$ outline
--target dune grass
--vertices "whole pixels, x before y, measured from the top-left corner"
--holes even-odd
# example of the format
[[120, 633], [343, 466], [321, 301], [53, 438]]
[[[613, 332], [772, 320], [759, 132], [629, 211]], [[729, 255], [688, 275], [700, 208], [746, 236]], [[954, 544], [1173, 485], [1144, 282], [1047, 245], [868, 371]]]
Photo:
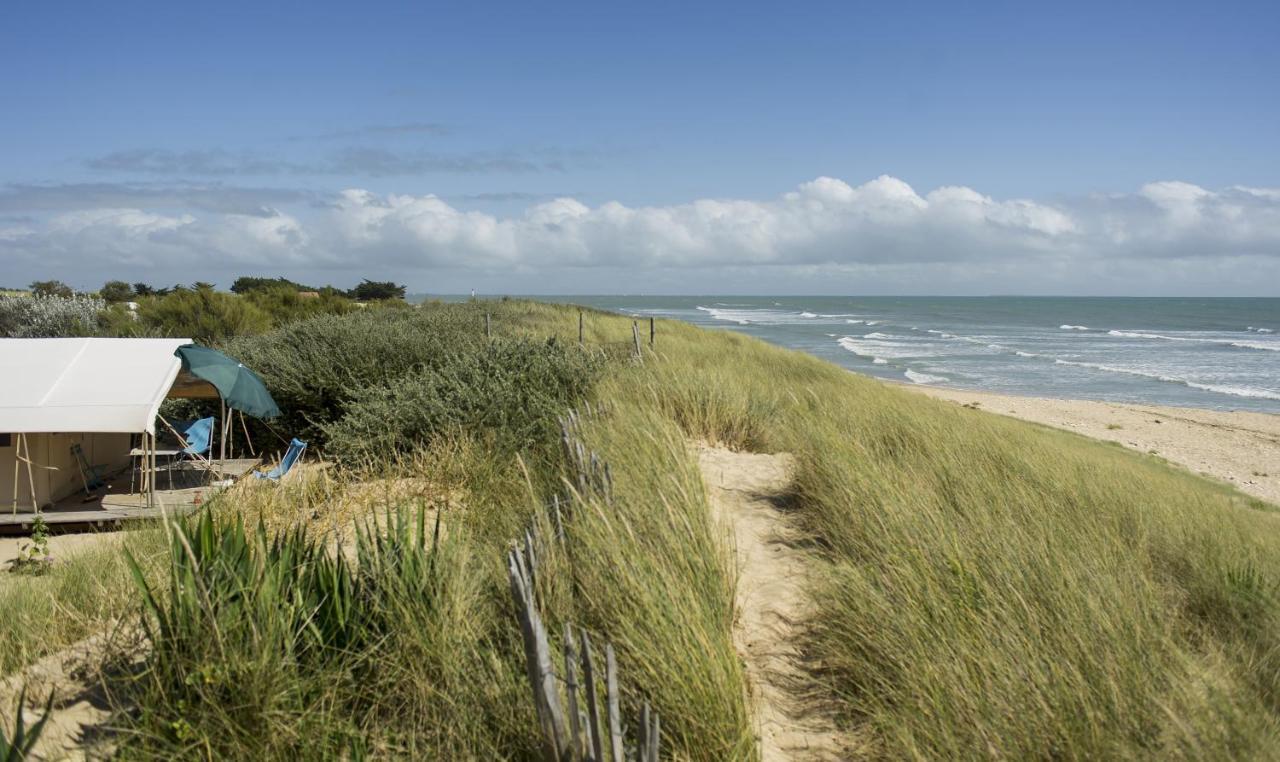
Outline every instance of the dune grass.
[[656, 357], [617, 391], [680, 424], [688, 435], [745, 449], [792, 452], [797, 456], [796, 515], [818, 548], [810, 588], [816, 614], [808, 626], [814, 674], [834, 699], [844, 728], [876, 758], [977, 758], [1265, 757], [1276, 747], [1280, 690], [1280, 519], [1255, 501], [1151, 458], [1067, 434], [922, 397], [753, 340], [663, 323]]
[[[1276, 746], [1280, 705], [1280, 516], [1232, 491], [1151, 458], [1068, 434], [926, 398], [742, 336], [663, 321], [643, 364], [611, 361], [588, 397], [604, 413], [586, 417], [575, 435], [611, 465], [615, 487], [612, 502], [592, 493], [570, 497], [564, 543], [547, 554], [540, 590], [550, 632], [571, 621], [616, 645], [627, 703], [649, 700], [662, 714], [665, 753], [682, 760], [750, 759], [756, 755], [743, 670], [732, 645], [734, 567], [725, 534], [710, 515], [689, 440], [796, 455], [794, 517], [812, 538], [809, 589], [815, 614], [806, 628], [812, 678], [855, 745], [871, 758], [1266, 758]], [[391, 509], [441, 515], [441, 547], [428, 595], [378, 599], [412, 626], [388, 626], [375, 606], [368, 611], [381, 635], [320, 661], [253, 661], [293, 643], [290, 626], [277, 627], [265, 652], [254, 625], [279, 621], [280, 606], [231, 607], [195, 632], [229, 629], [241, 645], [227, 659], [201, 645], [172, 650], [134, 690], [130, 748], [140, 756], [417, 756], [427, 758], [534, 758], [538, 743], [502, 566], [506, 545], [532, 522], [546, 522], [544, 501], [565, 490], [566, 464], [552, 457], [517, 458], [489, 437], [451, 429], [408, 456], [265, 490], [232, 491], [212, 509], [221, 521], [265, 522], [268, 534], [303, 524], [295, 543], [321, 543], [353, 521]], [[117, 558], [90, 563], [3, 602], [47, 613], [69, 605], [99, 620], [136, 609], [136, 602], [75, 587], [94, 575], [106, 581], [125, 571]], [[468, 306], [460, 319], [491, 312], [495, 334], [577, 342], [577, 308], [516, 301]], [[587, 311], [587, 351], [615, 357], [631, 338], [630, 319]], [[51, 612], [26, 620], [31, 632], [58, 627]], [[255, 679], [230, 681], [217, 669], [242, 670]], [[14, 649], [3, 658], [17, 665], [34, 651]], [[363, 569], [388, 569], [356, 558], [353, 574]]]

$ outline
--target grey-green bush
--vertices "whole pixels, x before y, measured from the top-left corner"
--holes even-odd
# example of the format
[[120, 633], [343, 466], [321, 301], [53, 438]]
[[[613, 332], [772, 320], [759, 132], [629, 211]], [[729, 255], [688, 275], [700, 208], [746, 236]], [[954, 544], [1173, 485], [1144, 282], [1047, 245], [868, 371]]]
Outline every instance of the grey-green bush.
[[523, 339], [497, 339], [480, 349], [452, 355], [450, 361], [420, 368], [382, 383], [353, 389], [344, 416], [323, 428], [329, 455], [350, 465], [409, 453], [447, 431], [458, 430], [486, 441], [501, 451], [544, 451], [556, 440], [557, 418], [588, 393], [602, 363], [577, 347], [568, 347], [553, 340], [539, 342]]
[[8, 338], [50, 338], [92, 336], [99, 331], [99, 315], [106, 307], [106, 302], [97, 297], [83, 295], [73, 296], [34, 296], [0, 296], [0, 336]]

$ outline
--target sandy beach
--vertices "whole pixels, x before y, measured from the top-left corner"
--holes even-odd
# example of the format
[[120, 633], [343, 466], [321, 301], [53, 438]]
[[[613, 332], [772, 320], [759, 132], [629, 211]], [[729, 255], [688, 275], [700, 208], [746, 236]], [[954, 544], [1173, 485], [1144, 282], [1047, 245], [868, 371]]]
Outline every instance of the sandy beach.
[[976, 404], [980, 409], [1071, 431], [1093, 438], [1115, 442], [1139, 451], [1154, 454], [1194, 472], [1229, 483], [1250, 495], [1280, 506], [1280, 416], [1263, 413], [1235, 412], [1138, 404], [1026, 397], [903, 383], [900, 387], [961, 404]]

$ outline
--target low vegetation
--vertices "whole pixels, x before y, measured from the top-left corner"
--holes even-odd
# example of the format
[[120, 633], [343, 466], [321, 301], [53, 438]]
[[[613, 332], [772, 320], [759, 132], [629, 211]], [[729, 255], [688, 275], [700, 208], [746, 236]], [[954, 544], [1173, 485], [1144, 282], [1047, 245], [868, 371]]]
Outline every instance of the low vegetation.
[[797, 465], [789, 511], [810, 537], [812, 620], [805, 623], [813, 693], [836, 715], [852, 749], [869, 758], [1268, 758], [1280, 740], [1280, 548], [1276, 514], [1232, 491], [1133, 452], [897, 390], [808, 357], [733, 334], [663, 322], [642, 363], [608, 357], [632, 335], [630, 320], [591, 312], [580, 349], [576, 309], [513, 301], [320, 315], [228, 341], [227, 349], [261, 373], [286, 413], [281, 430], [312, 438], [335, 466], [312, 466], [280, 486], [237, 485], [187, 525], [130, 534], [136, 581], [118, 550], [82, 555], [39, 576], [0, 584], [0, 607], [23, 612], [21, 625], [0, 621], [0, 663], [8, 670], [118, 618], [145, 624], [151, 649], [143, 675], [115, 685], [125, 756], [265, 759], [307, 756], [538, 759], [539, 739], [503, 562], [509, 543], [532, 526], [544, 537], [536, 589], [550, 633], [571, 622], [616, 647], [627, 709], [647, 701], [661, 713], [664, 755], [691, 760], [750, 759], [756, 754], [747, 688], [732, 638], [734, 562], [724, 531], [713, 521], [689, 442], [703, 439], [739, 449], [794, 453]]

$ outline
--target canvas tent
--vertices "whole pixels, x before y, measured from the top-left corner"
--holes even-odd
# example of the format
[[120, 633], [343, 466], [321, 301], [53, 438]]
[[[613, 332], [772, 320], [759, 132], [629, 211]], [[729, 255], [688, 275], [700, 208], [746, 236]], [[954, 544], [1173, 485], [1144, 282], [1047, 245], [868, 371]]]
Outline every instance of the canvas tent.
[[[142, 435], [143, 447], [153, 450], [158, 409], [178, 379], [183, 366], [175, 351], [190, 339], [143, 339], [71, 338], [63, 339], [0, 339], [0, 505], [8, 508], [14, 499], [18, 511], [30, 511], [57, 501], [81, 488], [80, 470], [70, 448], [79, 443], [90, 464], [104, 464], [109, 471], [129, 467], [132, 435]], [[196, 381], [193, 396], [207, 396]]]

